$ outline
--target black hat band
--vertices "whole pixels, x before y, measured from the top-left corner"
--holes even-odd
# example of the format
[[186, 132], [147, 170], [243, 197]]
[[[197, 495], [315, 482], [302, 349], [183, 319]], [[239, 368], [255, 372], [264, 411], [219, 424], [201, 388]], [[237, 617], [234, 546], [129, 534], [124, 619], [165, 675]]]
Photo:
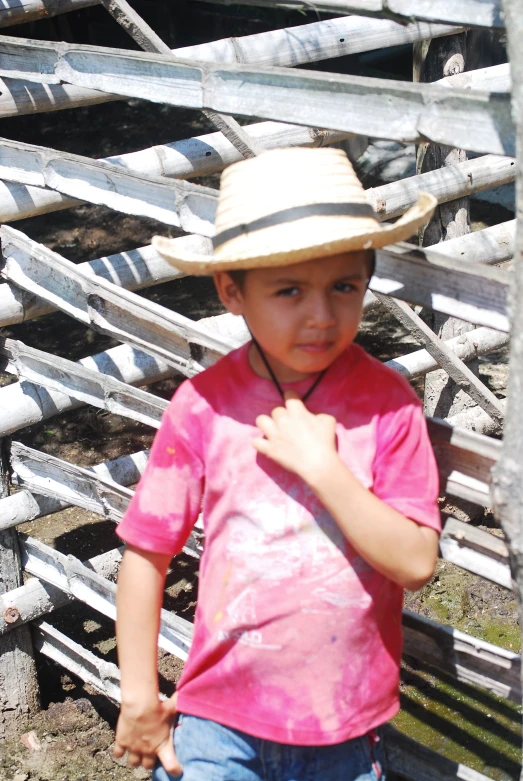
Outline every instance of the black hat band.
[[364, 203], [318, 203], [292, 207], [257, 219], [249, 223], [241, 224], [225, 230], [216, 235], [213, 240], [214, 249], [235, 238], [264, 228], [287, 223], [309, 216], [344, 216], [365, 217], [377, 219], [374, 210], [371, 205]]

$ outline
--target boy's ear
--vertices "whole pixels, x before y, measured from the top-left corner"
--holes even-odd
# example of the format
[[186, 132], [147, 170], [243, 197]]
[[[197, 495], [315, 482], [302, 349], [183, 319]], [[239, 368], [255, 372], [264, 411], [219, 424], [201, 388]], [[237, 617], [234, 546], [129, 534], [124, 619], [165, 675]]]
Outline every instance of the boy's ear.
[[229, 274], [224, 271], [214, 273], [214, 281], [219, 298], [228, 311], [235, 315], [243, 315], [243, 298], [242, 291]]

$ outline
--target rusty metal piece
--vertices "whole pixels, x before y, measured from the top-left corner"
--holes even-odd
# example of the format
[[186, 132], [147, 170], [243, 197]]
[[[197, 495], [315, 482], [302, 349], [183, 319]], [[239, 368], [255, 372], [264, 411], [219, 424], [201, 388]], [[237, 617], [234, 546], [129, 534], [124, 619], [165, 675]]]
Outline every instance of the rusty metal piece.
[[16, 622], [20, 617], [19, 611], [16, 607], [12, 606], [5, 609], [3, 613], [3, 618], [6, 623], [11, 624]]

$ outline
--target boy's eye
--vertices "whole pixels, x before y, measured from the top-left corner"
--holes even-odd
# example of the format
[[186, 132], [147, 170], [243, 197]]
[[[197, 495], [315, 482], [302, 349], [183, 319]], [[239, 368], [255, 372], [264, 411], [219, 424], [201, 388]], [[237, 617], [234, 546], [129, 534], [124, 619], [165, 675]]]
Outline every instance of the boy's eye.
[[356, 289], [354, 285], [350, 283], [346, 282], [338, 282], [334, 284], [334, 289], [338, 292], [346, 293], [354, 291]]
[[295, 287], [290, 287], [284, 288], [278, 291], [277, 291], [276, 295], [278, 296], [289, 297], [293, 297], [299, 294], [300, 290], [297, 286], [293, 286]]

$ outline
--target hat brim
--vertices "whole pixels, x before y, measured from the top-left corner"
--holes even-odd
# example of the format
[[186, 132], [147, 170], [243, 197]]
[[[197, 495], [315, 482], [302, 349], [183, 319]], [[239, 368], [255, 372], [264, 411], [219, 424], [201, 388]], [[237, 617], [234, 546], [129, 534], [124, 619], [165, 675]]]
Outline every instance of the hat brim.
[[326, 241], [323, 230], [321, 240], [310, 242], [306, 247], [288, 248], [278, 250], [257, 248], [257, 253], [225, 256], [207, 255], [182, 250], [175, 240], [160, 236], [153, 236], [152, 245], [168, 262], [187, 274], [196, 275], [211, 275], [219, 271], [274, 267], [289, 265], [345, 252], [369, 249], [376, 249], [408, 239], [429, 221], [438, 203], [435, 197], [428, 193], [420, 193], [417, 202], [394, 224], [377, 224], [375, 230], [366, 230]]

